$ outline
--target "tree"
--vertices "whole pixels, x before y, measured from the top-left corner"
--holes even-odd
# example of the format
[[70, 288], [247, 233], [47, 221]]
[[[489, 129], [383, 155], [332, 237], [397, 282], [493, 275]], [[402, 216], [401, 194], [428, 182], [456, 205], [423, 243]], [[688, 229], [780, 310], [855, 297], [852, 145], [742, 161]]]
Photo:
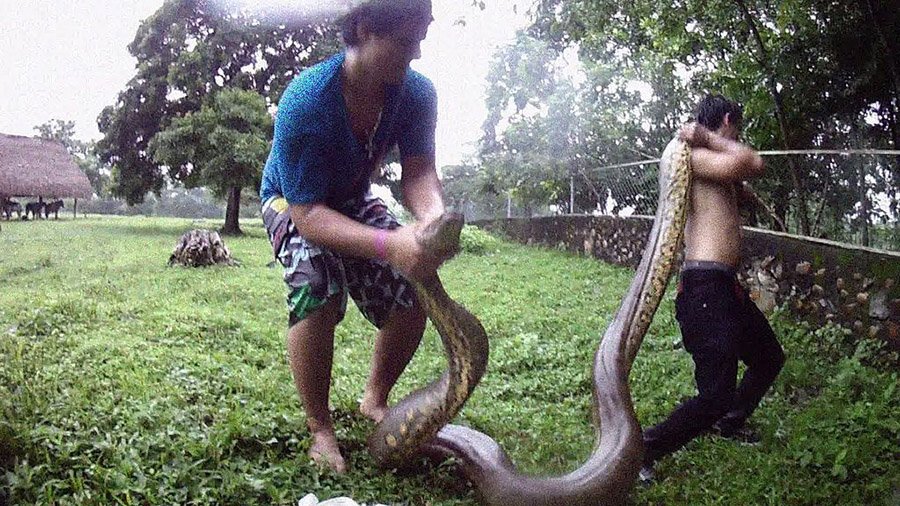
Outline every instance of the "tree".
[[[642, 0], [624, 3], [607, 0], [539, 0], [530, 32], [559, 50], [577, 46], [589, 80], [585, 88], [595, 90], [594, 103], [612, 120], [597, 123], [602, 141], [619, 153], [626, 147], [658, 153], [702, 92], [719, 91], [745, 104], [746, 139], [761, 149], [843, 148], [847, 147], [897, 147], [897, 108], [900, 103], [896, 40], [900, 40], [900, 4], [897, 0], [852, 2], [824, 0], [791, 0], [777, 3], [760, 0], [688, 0], [667, 4]], [[826, 228], [815, 230], [822, 203], [838, 212], [843, 223], [857, 211], [862, 193], [833, 191], [836, 185], [859, 180], [858, 168], [822, 159], [771, 158], [769, 175], [758, 187], [783, 221], [792, 221], [804, 234], [825, 233]], [[869, 171], [870, 184], [886, 188], [900, 186], [900, 169]], [[643, 82], [652, 89], [651, 98], [638, 104], [621, 99], [630, 82]], [[888, 191], [894, 208], [898, 208], [897, 193]], [[617, 155], [607, 150], [607, 162]]]
[[34, 127], [40, 138], [59, 142], [64, 145], [70, 155], [78, 155], [86, 152], [87, 144], [74, 138], [75, 122], [57, 119], [53, 119], [40, 125]]
[[[538, 209], [553, 206], [558, 209], [567, 208], [568, 183], [574, 154], [573, 141], [576, 111], [572, 107], [574, 87], [556, 74], [556, 67], [559, 54], [542, 41], [520, 34], [514, 43], [502, 49], [494, 56], [489, 71], [487, 100], [488, 118], [484, 125], [479, 154], [483, 166], [480, 188], [493, 199], [500, 197], [514, 201], [530, 215]], [[508, 125], [501, 134], [497, 133], [498, 126], [504, 120]]]
[[92, 141], [88, 142], [79, 141], [74, 136], [75, 122], [56, 119], [51, 120], [34, 128], [38, 133], [40, 138], [57, 141], [63, 144], [68, 152], [74, 159], [79, 167], [86, 175], [96, 195], [100, 197], [104, 196], [109, 182], [109, 169], [102, 164], [95, 150], [96, 143]]
[[441, 168], [441, 180], [444, 193], [447, 204], [465, 215], [467, 221], [492, 218], [504, 212], [507, 204], [505, 196], [501, 198], [498, 193], [486, 187], [487, 181], [479, 167], [473, 163], [466, 163], [458, 165], [449, 165]]
[[197, 111], [210, 102], [209, 97], [226, 88], [250, 90], [268, 98], [270, 106], [298, 71], [319, 61], [338, 49], [337, 31], [327, 17], [292, 18], [273, 25], [252, 12], [223, 10], [215, 6], [220, 3], [202, 0], [166, 0], [162, 7], [142, 24], [128, 49], [138, 61], [135, 75], [119, 95], [116, 104], [105, 108], [98, 119], [99, 127], [104, 136], [98, 143], [100, 158], [114, 167], [112, 193], [132, 204], [141, 202], [149, 191], [158, 194], [169, 180], [178, 175], [169, 174], [151, 155], [148, 148], [150, 141], [178, 117]]
[[[598, 172], [595, 167], [643, 158], [654, 158], [656, 146], [667, 141], [678, 122], [678, 113], [665, 102], [678, 82], [668, 74], [668, 80], [657, 79], [658, 96], [645, 98], [631, 86], [643, 69], [615, 61], [583, 65], [585, 82], [579, 86], [562, 72], [567, 63], [553, 45], [521, 33], [516, 42], [496, 53], [488, 78], [488, 116], [480, 149], [484, 182], [482, 187], [511, 197], [528, 212], [542, 206], [547, 210], [592, 212], [599, 207], [605, 209], [613, 202], [612, 213], [629, 209], [636, 213], [652, 214], [655, 201], [655, 175], [643, 168]], [[497, 135], [497, 126], [502, 123], [509, 125]], [[638, 193], [636, 189], [649, 189], [650, 194]]]
[[264, 98], [255, 92], [230, 88], [217, 92], [199, 111], [189, 113], [173, 120], [167, 128], [155, 135], [148, 145], [148, 151], [153, 161], [168, 167], [170, 175], [182, 182], [189, 188], [204, 186], [211, 189], [218, 198], [227, 198], [226, 217], [222, 233], [232, 235], [242, 234], [239, 225], [240, 198], [242, 189], [246, 187], [258, 188], [262, 171], [270, 145], [270, 137], [273, 127], [273, 121], [267, 110]]

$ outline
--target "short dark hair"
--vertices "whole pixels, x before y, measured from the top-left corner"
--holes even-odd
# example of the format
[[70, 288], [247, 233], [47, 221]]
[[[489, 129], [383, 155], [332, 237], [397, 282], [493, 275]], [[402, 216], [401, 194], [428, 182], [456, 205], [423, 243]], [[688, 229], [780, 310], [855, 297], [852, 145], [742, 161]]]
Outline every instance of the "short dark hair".
[[355, 7], [339, 20], [342, 37], [345, 43], [352, 47], [359, 43], [357, 28], [361, 22], [370, 30], [377, 35], [382, 36], [392, 33], [405, 23], [411, 20], [433, 21], [431, 0], [368, 0]]
[[717, 130], [722, 124], [727, 113], [730, 118], [730, 122], [740, 129], [743, 119], [743, 107], [739, 104], [726, 98], [719, 94], [708, 94], [698, 104], [695, 111], [695, 121], [710, 130]]

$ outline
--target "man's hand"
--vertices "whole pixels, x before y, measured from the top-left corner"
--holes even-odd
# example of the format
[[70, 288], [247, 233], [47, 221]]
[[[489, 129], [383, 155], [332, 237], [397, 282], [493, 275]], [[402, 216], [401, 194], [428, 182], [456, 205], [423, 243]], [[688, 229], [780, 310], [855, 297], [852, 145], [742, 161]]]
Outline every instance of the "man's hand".
[[694, 148], [691, 155], [691, 165], [694, 175], [700, 178], [725, 183], [737, 183], [743, 180], [761, 176], [764, 171], [764, 162], [757, 152], [750, 147], [695, 123], [688, 123], [679, 130], [677, 137]]
[[682, 126], [678, 133], [678, 138], [693, 147], [708, 147], [710, 136], [714, 134], [705, 127], [695, 122], [692, 122]]
[[387, 261], [405, 276], [414, 280], [422, 281], [434, 276], [438, 268], [445, 260], [422, 247], [417, 237], [419, 230], [425, 227], [428, 223], [418, 222], [413, 225], [399, 228], [391, 232], [387, 241]]

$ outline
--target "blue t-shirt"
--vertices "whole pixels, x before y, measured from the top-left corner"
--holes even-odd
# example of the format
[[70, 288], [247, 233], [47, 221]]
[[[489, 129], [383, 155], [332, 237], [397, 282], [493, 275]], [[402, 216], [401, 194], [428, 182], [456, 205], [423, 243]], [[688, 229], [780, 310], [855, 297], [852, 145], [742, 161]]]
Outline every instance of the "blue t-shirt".
[[354, 137], [342, 92], [340, 70], [345, 56], [343, 52], [300, 73], [288, 86], [280, 100], [276, 117], [273, 144], [264, 169], [261, 187], [262, 201], [280, 194], [291, 204], [324, 203], [335, 209], [348, 200], [362, 195], [368, 190], [370, 175], [375, 165], [394, 145], [398, 145], [401, 157], [435, 154], [436, 92], [429, 79], [409, 69], [401, 85], [387, 86], [381, 120], [373, 138], [374, 154], [370, 159], [367, 149]]

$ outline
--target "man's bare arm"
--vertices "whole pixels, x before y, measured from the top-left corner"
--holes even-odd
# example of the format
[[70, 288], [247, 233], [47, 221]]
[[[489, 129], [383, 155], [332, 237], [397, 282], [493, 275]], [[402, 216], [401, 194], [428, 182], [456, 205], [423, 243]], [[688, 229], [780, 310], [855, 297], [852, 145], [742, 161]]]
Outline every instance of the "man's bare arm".
[[[291, 218], [301, 236], [314, 243], [345, 255], [376, 259], [383, 253], [386, 260], [406, 275], [415, 278], [422, 278], [435, 271], [443, 260], [432, 256], [422, 249], [415, 237], [417, 227], [404, 227], [386, 232], [357, 222], [322, 203], [296, 204], [290, 206]], [[401, 182], [404, 204], [420, 223], [427, 224], [441, 215], [444, 211], [440, 181], [437, 176], [433, 156], [420, 157], [409, 157], [403, 160], [403, 172]], [[379, 241], [383, 241], [383, 249], [379, 251]], [[378, 234], [385, 234], [382, 239]]]
[[374, 243], [375, 235], [378, 229], [361, 224], [321, 203], [290, 205], [290, 211], [292, 220], [300, 235], [311, 242], [325, 247], [341, 254], [371, 258], [375, 258], [377, 254]]
[[[301, 236], [311, 242], [345, 255], [368, 258], [379, 258], [383, 253], [384, 259], [405, 275], [417, 279], [425, 278], [436, 270], [442, 261], [422, 249], [415, 236], [415, 227], [403, 227], [389, 231], [385, 231], [359, 223], [321, 203], [312, 204], [295, 204], [290, 206], [291, 218]], [[383, 241], [383, 245], [379, 246], [379, 241]]]
[[429, 223], [443, 214], [445, 210], [441, 184], [436, 172], [434, 156], [412, 156], [402, 159], [402, 168], [401, 187], [403, 198], [403, 203], [418, 221], [424, 224]]
[[678, 136], [693, 147], [691, 159], [693, 174], [701, 178], [721, 182], [734, 182], [761, 176], [764, 171], [764, 162], [755, 150], [741, 143], [721, 136], [700, 125], [693, 123], [682, 128]]

